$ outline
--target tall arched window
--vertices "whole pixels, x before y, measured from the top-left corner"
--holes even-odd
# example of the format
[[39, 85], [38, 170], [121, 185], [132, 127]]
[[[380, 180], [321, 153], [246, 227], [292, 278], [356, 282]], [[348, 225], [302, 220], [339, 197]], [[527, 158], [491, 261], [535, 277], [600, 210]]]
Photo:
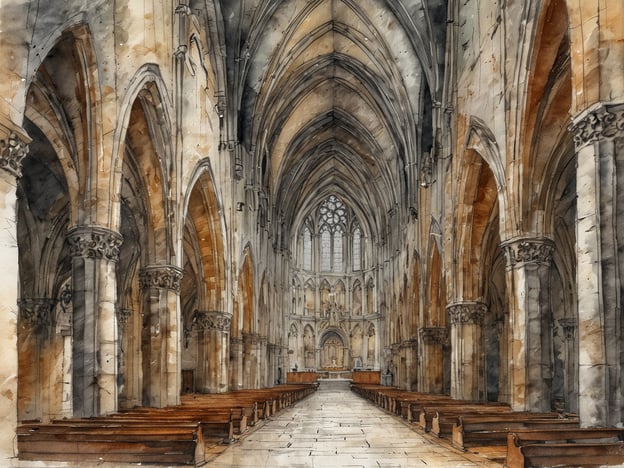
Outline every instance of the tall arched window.
[[321, 271], [333, 271], [335, 272], [343, 270], [343, 235], [347, 221], [347, 210], [343, 203], [335, 196], [331, 195], [319, 206], [321, 241]]
[[308, 271], [312, 270], [312, 241], [311, 232], [308, 226], [306, 226], [303, 231], [303, 268]]
[[352, 271], [359, 271], [362, 269], [361, 254], [361, 242], [362, 232], [359, 226], [356, 226], [353, 231], [352, 242]]

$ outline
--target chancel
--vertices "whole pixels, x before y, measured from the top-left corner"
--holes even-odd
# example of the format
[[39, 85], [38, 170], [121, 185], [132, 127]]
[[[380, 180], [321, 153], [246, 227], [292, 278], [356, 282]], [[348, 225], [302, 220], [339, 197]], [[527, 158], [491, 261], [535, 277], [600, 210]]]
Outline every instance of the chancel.
[[[542, 457], [534, 440], [563, 441], [552, 462], [580, 451], [608, 464], [624, 463], [624, 448], [611, 431], [624, 425], [624, 209], [624, 50], [623, 0], [176, 0], [60, 1], [2, 0], [0, 11], [0, 255], [3, 275], [0, 296], [0, 466], [82, 460], [76, 453], [47, 454], [34, 435], [80, 430], [87, 444], [97, 418], [121, 426], [112, 445], [137, 444], [136, 451], [115, 461], [104, 444], [90, 455], [95, 461], [200, 464], [209, 440], [231, 441], [306, 401], [326, 406], [351, 381], [358, 395], [425, 432], [435, 430], [465, 451], [490, 416], [491, 445], [507, 444], [508, 420], [517, 421], [514, 446], [527, 457]], [[599, 429], [614, 439], [608, 447], [567, 446]], [[188, 457], [166, 459], [148, 441], [158, 435], [172, 444], [164, 452]], [[571, 436], [557, 438], [551, 415], [565, 419]], [[541, 429], [541, 439], [520, 429]]]

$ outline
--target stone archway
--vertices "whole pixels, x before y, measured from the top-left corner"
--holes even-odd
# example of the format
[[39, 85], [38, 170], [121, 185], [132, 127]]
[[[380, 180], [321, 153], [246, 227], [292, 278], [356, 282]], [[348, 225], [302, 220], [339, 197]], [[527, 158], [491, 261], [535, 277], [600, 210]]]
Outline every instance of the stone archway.
[[333, 371], [344, 370], [348, 365], [345, 353], [348, 349], [341, 335], [335, 331], [329, 331], [322, 337], [320, 349], [320, 369]]

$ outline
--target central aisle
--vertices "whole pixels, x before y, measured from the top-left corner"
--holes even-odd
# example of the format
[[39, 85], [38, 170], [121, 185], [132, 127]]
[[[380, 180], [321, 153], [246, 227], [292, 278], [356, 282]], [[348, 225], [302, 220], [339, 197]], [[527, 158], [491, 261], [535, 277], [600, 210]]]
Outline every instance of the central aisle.
[[410, 467], [458, 467], [462, 466], [501, 467], [502, 465], [490, 462], [471, 454], [464, 454], [442, 445], [431, 436], [419, 433], [411, 429], [407, 423], [379, 409], [350, 391], [350, 381], [341, 380], [322, 380], [317, 393], [281, 412], [268, 422], [227, 449], [210, 463], [210, 467], [228, 468], [239, 467], [362, 467], [406, 468]]

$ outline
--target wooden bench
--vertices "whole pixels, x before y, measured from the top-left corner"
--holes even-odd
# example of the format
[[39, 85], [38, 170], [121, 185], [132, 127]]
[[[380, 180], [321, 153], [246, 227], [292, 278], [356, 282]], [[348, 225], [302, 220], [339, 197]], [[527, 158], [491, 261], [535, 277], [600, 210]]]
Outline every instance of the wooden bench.
[[141, 407], [104, 417], [98, 417], [92, 418], [95, 422], [104, 423], [107, 421], [127, 422], [129, 424], [152, 423], [156, 422], [164, 424], [170, 422], [174, 424], [178, 422], [196, 422], [201, 423], [202, 431], [205, 440], [214, 439], [220, 439], [220, 442], [228, 444], [234, 439], [235, 432], [240, 434], [246, 430], [245, 418], [239, 419], [236, 425], [235, 423], [232, 410], [227, 409], [178, 411], [172, 408], [164, 408], [162, 409]]
[[624, 428], [575, 428], [573, 429], [555, 429], [547, 430], [533, 429], [515, 430], [508, 434], [506, 467], [511, 468], [539, 467], [571, 465], [576, 466], [597, 466], [620, 465], [624, 464]]
[[458, 401], [453, 399], [446, 395], [425, 393], [399, 390], [398, 388], [371, 384], [354, 384], [350, 385], [353, 392], [366, 399], [378, 406], [397, 415], [401, 416], [411, 422], [416, 418], [417, 420], [421, 405], [443, 401]]
[[451, 434], [453, 425], [459, 416], [499, 415], [511, 413], [511, 408], [508, 404], [488, 403], [479, 403], [459, 404], [454, 402], [453, 404], [444, 403], [429, 406], [425, 406], [421, 409], [418, 422], [421, 428], [427, 432], [431, 432], [439, 437]]
[[87, 462], [161, 463], [184, 465], [199, 465], [205, 463], [205, 447], [200, 423], [193, 424], [185, 423], [161, 425], [153, 424], [130, 425], [126, 424], [75, 424], [69, 420], [65, 423], [47, 424], [32, 423], [19, 425], [17, 429], [18, 458], [25, 460]]
[[506, 446], [508, 433], [516, 429], [557, 429], [574, 428], [579, 426], [579, 421], [577, 417], [562, 418], [556, 413], [512, 413], [498, 415], [459, 416], [452, 429], [452, 442], [455, 447], [465, 451], [467, 447], [482, 446]]

